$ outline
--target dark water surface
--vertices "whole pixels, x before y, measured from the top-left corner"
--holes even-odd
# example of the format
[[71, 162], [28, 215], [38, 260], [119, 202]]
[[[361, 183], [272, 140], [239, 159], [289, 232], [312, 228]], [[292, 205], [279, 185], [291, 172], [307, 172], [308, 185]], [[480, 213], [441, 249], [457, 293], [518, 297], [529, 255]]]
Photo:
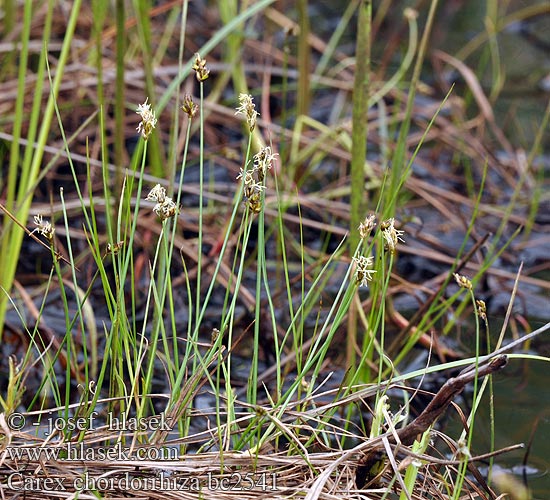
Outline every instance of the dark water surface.
[[[501, 449], [516, 444], [523, 443], [526, 447], [498, 456], [495, 460], [495, 470], [511, 474], [527, 484], [533, 495], [533, 499], [545, 500], [550, 498], [550, 463], [549, 459], [550, 441], [550, 385], [547, 362], [512, 359], [504, 370], [493, 377], [495, 420], [495, 449]], [[487, 392], [475, 420], [474, 443], [471, 451], [473, 455], [485, 453], [491, 449], [491, 416], [489, 410], [489, 392]], [[459, 438], [462, 427], [456, 418], [452, 417], [445, 431], [455, 439]], [[487, 473], [488, 463], [478, 465], [482, 472]]]
[[[550, 499], [550, 370], [547, 362], [511, 360], [505, 370], [494, 377], [495, 424], [496, 428], [495, 441], [496, 449], [518, 443], [530, 444], [530, 449], [519, 450], [498, 458], [497, 463], [527, 483], [535, 499]], [[544, 111], [550, 98], [550, 13], [510, 24], [495, 38], [504, 79], [501, 93], [494, 105], [495, 114], [508, 139], [517, 147], [530, 147], [540, 125]], [[442, 46], [451, 53], [456, 53], [484, 29], [485, 15], [488, 2], [473, 0], [462, 2], [449, 2], [441, 8], [449, 14], [448, 32], [439, 35]], [[488, 451], [490, 443], [490, 415], [486, 404], [476, 418], [475, 446]], [[547, 0], [537, 1], [518, 0], [509, 2], [507, 12], [516, 12], [523, 8], [549, 4]], [[550, 349], [547, 333], [543, 333], [543, 340], [535, 343], [537, 352], [548, 356]], [[474, 69], [485, 64], [478, 50], [466, 60]], [[480, 82], [489, 96], [492, 87], [491, 74], [488, 68]], [[550, 299], [547, 292], [542, 294], [540, 315], [546, 317]], [[550, 150], [550, 137], [547, 133], [542, 145], [546, 153]], [[526, 452], [529, 451], [526, 467], [522, 467]], [[533, 329], [540, 325], [533, 324]]]

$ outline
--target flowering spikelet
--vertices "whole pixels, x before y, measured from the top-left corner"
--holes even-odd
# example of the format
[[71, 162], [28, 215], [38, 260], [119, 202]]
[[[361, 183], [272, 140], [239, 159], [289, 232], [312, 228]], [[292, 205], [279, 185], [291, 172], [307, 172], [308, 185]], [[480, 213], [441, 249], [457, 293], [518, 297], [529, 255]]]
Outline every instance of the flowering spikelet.
[[194, 103], [191, 95], [187, 94], [185, 94], [183, 102], [182, 109], [189, 117], [191, 119], [195, 117], [198, 111], [198, 106]]
[[156, 184], [149, 193], [146, 198], [147, 201], [155, 201], [156, 205], [154, 206], [153, 210], [159, 217], [163, 221], [168, 218], [174, 216], [177, 212], [177, 207], [171, 198], [166, 196], [166, 189], [159, 184]]
[[107, 244], [107, 252], [108, 254], [117, 255], [123, 247], [124, 245], [124, 241], [119, 241], [115, 243], [114, 244], [110, 243]]
[[259, 114], [255, 109], [255, 105], [253, 102], [253, 98], [248, 94], [241, 93], [239, 96], [239, 106], [236, 110], [236, 114], [241, 114], [246, 117], [247, 123], [251, 132], [255, 129], [257, 118]]
[[157, 121], [155, 114], [152, 110], [147, 98], [145, 102], [139, 105], [136, 112], [141, 116], [142, 120], [138, 125], [137, 130], [142, 136], [146, 141], [149, 137], [153, 129], [155, 128]]
[[458, 447], [456, 451], [456, 455], [458, 459], [462, 460], [467, 459], [471, 459], [471, 453], [468, 447], [468, 445], [466, 439], [462, 438], [458, 440]]
[[249, 169], [245, 171], [243, 168], [240, 168], [240, 172], [237, 176], [236, 179], [243, 179], [243, 184], [245, 187], [254, 185], [256, 182], [254, 175], [254, 171], [253, 169]]
[[236, 179], [242, 179], [243, 185], [243, 193], [249, 209], [255, 213], [260, 213], [262, 206], [262, 199], [261, 194], [265, 187], [265, 177], [267, 170], [271, 168], [276, 154], [272, 153], [271, 147], [267, 146], [259, 151], [253, 158], [253, 167], [245, 170], [241, 168], [239, 173]]
[[462, 275], [457, 274], [459, 273], [454, 273], [453, 275], [459, 287], [464, 288], [470, 290], [472, 289], [472, 283], [470, 279]]
[[34, 215], [34, 222], [37, 227], [34, 231], [37, 231], [51, 242], [53, 238], [55, 230], [51, 223], [48, 221], [44, 221], [41, 214]]
[[476, 303], [478, 314], [483, 321], [487, 321], [487, 314], [486, 303], [482, 300], [475, 300]]
[[253, 158], [254, 162], [254, 169], [257, 175], [258, 179], [260, 183], [264, 181], [267, 170], [271, 168], [276, 156], [279, 156], [275, 153], [272, 153], [272, 150], [270, 146], [266, 146], [261, 149]]
[[376, 225], [376, 216], [371, 213], [364, 220], [364, 221], [360, 223], [358, 228], [361, 239], [365, 239], [370, 233]]
[[380, 226], [385, 242], [385, 249], [389, 251], [393, 254], [395, 251], [398, 241], [405, 242], [400, 236], [404, 235], [404, 231], [395, 229], [394, 225], [395, 221], [394, 217], [382, 222]]
[[148, 201], [154, 201], [160, 203], [164, 203], [166, 198], [166, 189], [159, 184], [156, 184], [151, 190], [147, 196], [146, 199]]
[[371, 269], [374, 259], [372, 256], [369, 257], [361, 256], [358, 257], [353, 257], [352, 262], [355, 266], [355, 272], [354, 276], [357, 284], [360, 286], [368, 286], [368, 282], [372, 280], [372, 276], [377, 270]]
[[199, 82], [205, 81], [209, 76], [210, 72], [206, 65], [206, 60], [201, 58], [200, 53], [195, 53], [195, 59], [192, 68], [196, 73], [196, 77]]
[[238, 177], [243, 178], [243, 193], [249, 209], [254, 213], [260, 213], [262, 206], [262, 201], [261, 194], [265, 187], [264, 185], [256, 180], [252, 171], [248, 171], [243, 174], [242, 168]]

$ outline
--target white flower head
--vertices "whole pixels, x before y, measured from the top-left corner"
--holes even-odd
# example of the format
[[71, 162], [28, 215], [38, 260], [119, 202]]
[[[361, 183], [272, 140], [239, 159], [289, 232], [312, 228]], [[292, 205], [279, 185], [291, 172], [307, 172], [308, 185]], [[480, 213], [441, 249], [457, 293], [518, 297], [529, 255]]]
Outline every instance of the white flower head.
[[151, 109], [151, 105], [148, 102], [148, 97], [145, 102], [139, 105], [137, 110], [137, 114], [141, 116], [142, 120], [138, 125], [137, 130], [142, 136], [146, 140], [148, 139], [153, 129], [155, 128], [157, 121], [155, 114]]
[[166, 189], [159, 184], [156, 184], [151, 190], [147, 196], [146, 199], [148, 201], [153, 201], [161, 203], [163, 203], [166, 197]]
[[246, 171], [242, 168], [240, 168], [240, 173], [237, 175], [236, 179], [242, 179], [243, 181], [244, 186], [248, 186], [253, 184], [256, 182], [254, 178], [254, 171], [250, 169], [247, 169]]
[[34, 215], [34, 222], [37, 228], [32, 232], [37, 231], [51, 241], [53, 237], [55, 229], [49, 221], [44, 221], [41, 214]]
[[355, 271], [354, 276], [356, 281], [359, 286], [368, 286], [368, 282], [372, 280], [372, 275], [377, 272], [372, 267], [374, 260], [373, 256], [368, 257], [362, 256], [357, 257], [353, 257], [352, 262], [355, 266]]
[[146, 198], [147, 201], [152, 201], [157, 202], [153, 209], [154, 212], [164, 221], [164, 220], [173, 216], [177, 213], [177, 206], [171, 198], [166, 196], [166, 189], [159, 184], [156, 184], [149, 193]]
[[266, 173], [269, 168], [270, 170], [277, 154], [272, 152], [271, 146], [266, 146], [261, 149], [254, 157], [254, 168], [257, 173], [258, 179], [261, 182], [263, 182]]
[[371, 213], [365, 218], [363, 222], [360, 223], [358, 228], [361, 239], [363, 239], [367, 237], [374, 228], [376, 225], [376, 217], [375, 215]]
[[170, 197], [166, 197], [164, 202], [156, 204], [153, 210], [159, 217], [163, 221], [177, 214], [177, 206]]
[[381, 223], [380, 227], [385, 241], [385, 249], [390, 251], [390, 253], [394, 254], [398, 241], [405, 242], [400, 236], [404, 235], [404, 231], [395, 229], [394, 225], [395, 221], [394, 217], [387, 220]]
[[237, 107], [235, 114], [241, 114], [245, 116], [250, 130], [252, 132], [256, 125], [257, 117], [259, 114], [255, 109], [252, 96], [248, 94], [241, 93], [239, 96], [239, 107]]

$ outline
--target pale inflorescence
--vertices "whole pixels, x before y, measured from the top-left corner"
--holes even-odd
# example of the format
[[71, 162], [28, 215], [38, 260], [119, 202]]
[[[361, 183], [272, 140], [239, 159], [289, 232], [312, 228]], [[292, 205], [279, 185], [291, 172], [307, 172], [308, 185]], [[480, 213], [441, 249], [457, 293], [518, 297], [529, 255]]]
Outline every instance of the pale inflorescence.
[[156, 205], [154, 206], [153, 210], [163, 221], [168, 218], [174, 216], [177, 212], [177, 207], [171, 198], [166, 196], [166, 189], [159, 184], [156, 184], [149, 193], [146, 198], [147, 201], [155, 201]]
[[34, 231], [37, 231], [51, 241], [53, 237], [55, 229], [49, 221], [44, 221], [41, 214], [34, 215], [34, 222], [37, 227]]
[[137, 114], [141, 116], [141, 121], [138, 125], [137, 130], [142, 135], [143, 139], [147, 140], [152, 132], [156, 125], [157, 121], [155, 114], [152, 110], [147, 98], [145, 102], [139, 105], [137, 110]]
[[393, 254], [395, 251], [398, 241], [405, 242], [400, 236], [404, 235], [404, 231], [396, 229], [394, 225], [395, 223], [395, 218], [391, 218], [381, 223], [380, 227], [385, 241], [385, 248]]
[[487, 320], [487, 312], [486, 303], [482, 300], [475, 300], [476, 304], [478, 313], [481, 319], [485, 321]]
[[255, 129], [257, 118], [259, 114], [255, 109], [255, 105], [252, 97], [248, 94], [241, 93], [239, 96], [239, 107], [237, 107], [235, 114], [241, 114], [246, 117], [247, 123], [251, 132]]
[[183, 101], [182, 109], [189, 117], [191, 119], [195, 117], [198, 111], [198, 107], [193, 101], [192, 95], [186, 94]]
[[459, 287], [464, 288], [470, 290], [472, 290], [472, 283], [470, 279], [465, 276], [454, 273], [453, 275]]
[[375, 260], [372, 256], [368, 257], [362, 256], [357, 257], [353, 257], [352, 262], [355, 266], [355, 272], [354, 276], [356, 281], [359, 286], [368, 286], [368, 282], [372, 280], [372, 275], [377, 271], [371, 268]]
[[[253, 169], [249, 169], [245, 171], [243, 168], [240, 168], [240, 172], [237, 176], [236, 178], [237, 180], [242, 179], [243, 184], [245, 187], [250, 186], [248, 187], [254, 186], [259, 183], [255, 179], [254, 175], [255, 171]], [[258, 189], [262, 189], [265, 187], [262, 185], [258, 185]]]
[[257, 174], [259, 182], [263, 182], [264, 181], [267, 170], [271, 169], [274, 161], [277, 154], [272, 152], [271, 146], [266, 146], [259, 151], [253, 158], [254, 162], [254, 169]]
[[124, 245], [124, 241], [119, 241], [115, 243], [114, 244], [110, 243], [107, 244], [107, 253], [110, 254], [114, 255], [118, 254], [121, 249], [122, 249]]
[[265, 188], [264, 181], [267, 170], [271, 168], [274, 160], [277, 155], [273, 153], [271, 147], [267, 146], [259, 151], [253, 158], [253, 167], [249, 169], [245, 170], [241, 168], [239, 173], [236, 179], [242, 179], [244, 195], [247, 201], [249, 209], [257, 214], [261, 209], [262, 204], [261, 197], [261, 193]]
[[210, 71], [206, 65], [206, 60], [201, 57], [199, 53], [195, 53], [195, 59], [192, 68], [196, 73], [196, 77], [199, 82], [202, 82], [208, 79]]
[[365, 239], [369, 235], [376, 225], [376, 216], [373, 214], [369, 214], [364, 220], [364, 221], [360, 223], [358, 228], [361, 239]]

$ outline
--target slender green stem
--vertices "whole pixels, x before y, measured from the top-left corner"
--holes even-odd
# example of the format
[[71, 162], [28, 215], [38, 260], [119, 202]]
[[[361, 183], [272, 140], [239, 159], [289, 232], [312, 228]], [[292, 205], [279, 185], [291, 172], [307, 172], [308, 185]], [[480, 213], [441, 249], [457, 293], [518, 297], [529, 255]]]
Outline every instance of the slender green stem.
[[[367, 148], [368, 122], [367, 114], [368, 110], [369, 92], [370, 55], [371, 51], [370, 31], [372, 12], [371, 0], [362, 0], [358, 7], [358, 16], [353, 99], [351, 164], [350, 201], [351, 210], [350, 217], [350, 232], [349, 237], [350, 253], [360, 246], [360, 236], [358, 232], [358, 228], [361, 221], [365, 216], [366, 197], [365, 182], [365, 167]], [[347, 330], [347, 366], [351, 368], [355, 367], [355, 348], [357, 344], [357, 301], [352, 301], [350, 307]]]
[[195, 325], [198, 327], [200, 320], [199, 321], [202, 301], [201, 300], [201, 283], [203, 231], [203, 217], [204, 189], [204, 102], [204, 85], [202, 81], [199, 83], [200, 89], [200, 103], [199, 108], [200, 118], [200, 138], [199, 167], [199, 207], [197, 249], [197, 266], [196, 289], [196, 293], [195, 304], [196, 308], [195, 315]]
[[[124, 60], [126, 45], [125, 14], [124, 0], [116, 0], [115, 5], [116, 31], [116, 65], [115, 88], [114, 113], [115, 120], [114, 137], [114, 157], [115, 165], [121, 167], [123, 165], [124, 153], [124, 127], [125, 95], [125, 70], [126, 66]], [[120, 168], [117, 171], [117, 177], [115, 181], [115, 191], [119, 196], [122, 180], [119, 173], [123, 170]], [[101, 1], [97, 3], [105, 3]]]
[[298, 96], [297, 100], [298, 106], [297, 112], [298, 116], [309, 114], [311, 87], [310, 82], [311, 64], [310, 66], [311, 52], [309, 43], [310, 29], [308, 2], [307, 0], [297, 0], [296, 5], [298, 9], [299, 23], [298, 46]]
[[[416, 93], [420, 78], [422, 68], [429, 41], [437, 7], [438, 0], [431, 0], [430, 7], [420, 44], [410, 84], [405, 111], [405, 116], [400, 126], [397, 142], [392, 160], [392, 165], [389, 188], [386, 193], [386, 201], [384, 209], [384, 218], [394, 216], [397, 199], [398, 185], [402, 185], [408, 173], [406, 157], [407, 139], [409, 133]], [[407, 9], [406, 15], [416, 17], [417, 13], [411, 9]]]

